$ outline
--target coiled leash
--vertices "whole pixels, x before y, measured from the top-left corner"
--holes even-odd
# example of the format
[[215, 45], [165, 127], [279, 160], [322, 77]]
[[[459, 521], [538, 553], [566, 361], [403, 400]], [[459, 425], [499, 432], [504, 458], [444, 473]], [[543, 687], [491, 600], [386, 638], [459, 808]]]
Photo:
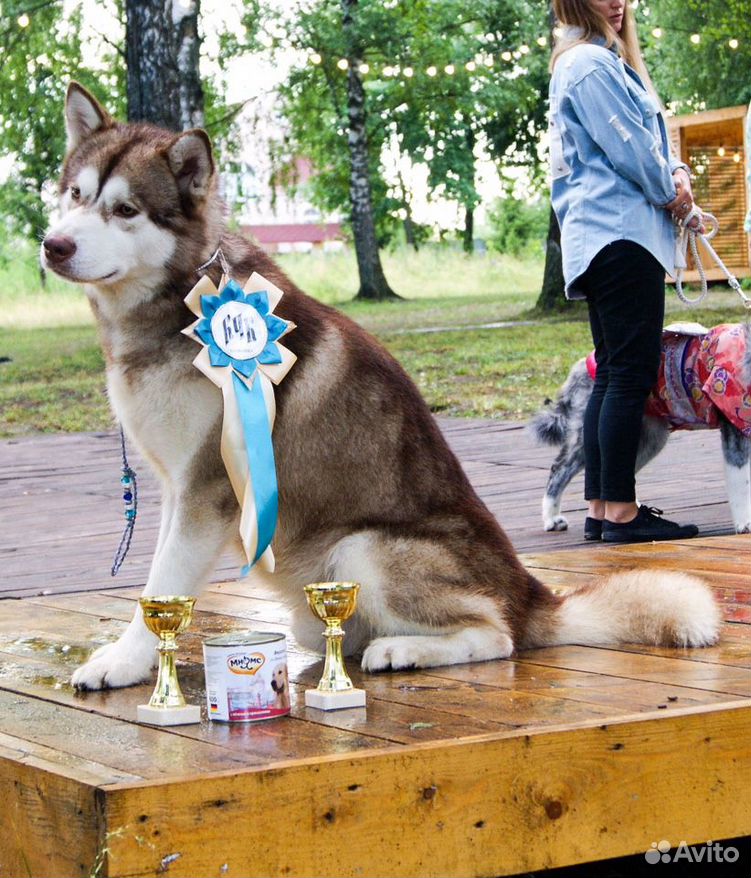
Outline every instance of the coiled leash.
[[124, 512], [126, 521], [123, 533], [112, 564], [111, 573], [113, 577], [118, 574], [130, 547], [137, 515], [137, 476], [135, 471], [130, 467], [127, 456], [124, 433], [120, 426], [121, 457], [122, 461], [120, 484], [125, 508]]
[[[676, 278], [675, 283], [677, 296], [685, 305], [696, 306], [704, 300], [708, 293], [708, 285], [705, 271], [700, 258], [697, 242], [699, 240], [717, 265], [725, 275], [729, 285], [740, 297], [745, 308], [751, 310], [751, 298], [744, 293], [739, 282], [726, 266], [709, 242], [718, 233], [719, 223], [715, 216], [709, 213], [703, 212], [695, 205], [683, 220], [678, 221], [679, 231], [676, 243]], [[688, 298], [683, 290], [682, 277], [687, 265], [687, 251], [689, 247], [700, 279], [701, 290], [698, 296], [692, 299]], [[709, 230], [702, 233], [689, 225], [695, 217]]]

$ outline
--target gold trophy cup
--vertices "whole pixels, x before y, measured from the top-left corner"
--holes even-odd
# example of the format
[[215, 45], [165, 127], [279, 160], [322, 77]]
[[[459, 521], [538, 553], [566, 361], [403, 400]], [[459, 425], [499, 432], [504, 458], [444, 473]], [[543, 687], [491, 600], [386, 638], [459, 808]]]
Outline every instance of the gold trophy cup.
[[137, 706], [137, 718], [139, 722], [163, 726], [180, 725], [200, 722], [200, 707], [196, 705], [187, 705], [179, 685], [175, 664], [176, 638], [190, 623], [196, 598], [188, 596], [169, 596], [141, 597], [139, 601], [147, 628], [160, 638], [156, 648], [159, 654], [158, 673], [154, 691], [148, 704]]
[[341, 624], [355, 612], [359, 584], [351, 582], [330, 582], [306, 585], [304, 589], [309, 607], [315, 616], [325, 623], [326, 653], [323, 675], [316, 689], [305, 691], [305, 706], [328, 710], [366, 706], [366, 694], [364, 690], [355, 688], [344, 666], [342, 644], [345, 633]]

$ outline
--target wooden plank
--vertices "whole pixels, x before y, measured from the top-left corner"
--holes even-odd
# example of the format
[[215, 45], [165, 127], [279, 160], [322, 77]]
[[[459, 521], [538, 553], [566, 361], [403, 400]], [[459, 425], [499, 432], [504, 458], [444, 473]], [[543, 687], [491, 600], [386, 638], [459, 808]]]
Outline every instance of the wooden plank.
[[95, 713], [62, 704], [62, 700], [69, 697], [65, 690], [49, 691], [50, 701], [1, 689], [0, 694], [0, 712], [2, 716], [2, 733], [85, 760], [96, 754], [96, 761], [115, 771], [148, 778], [164, 778], [178, 774], [193, 774], [230, 769], [234, 770], [264, 762], [252, 752], [238, 750], [231, 752], [207, 742], [192, 739], [172, 730], [157, 729], [111, 718], [101, 713]]
[[[0, 443], [0, 477], [6, 502], [0, 510], [0, 561], [3, 567], [0, 594], [19, 597], [128, 587], [145, 581], [156, 537], [158, 517], [158, 489], [147, 467], [133, 457], [140, 476], [138, 525], [129, 558], [116, 581], [109, 578], [109, 566], [120, 534], [121, 514], [116, 487], [120, 464], [116, 434], [84, 434], [69, 436], [37, 437]], [[582, 535], [584, 507], [581, 497], [581, 476], [567, 490], [565, 508], [571, 516], [571, 531], [552, 534], [543, 532], [538, 511], [554, 450], [534, 446], [520, 423], [440, 419], [439, 423], [479, 493], [504, 526], [516, 548], [526, 551], [544, 552], [584, 545]], [[674, 436], [661, 456], [639, 475], [639, 495], [686, 520], [694, 520], [710, 533], [730, 532], [732, 528], [726, 501], [718, 436], [699, 431]], [[235, 560], [228, 557], [221, 560], [213, 580], [230, 579], [239, 573]], [[679, 482], [671, 477], [678, 466], [686, 477]]]
[[[105, 820], [110, 840], [104, 871], [107, 876], [156, 875], [167, 857], [173, 877], [215, 874], [254, 876], [440, 876], [507, 875], [646, 850], [654, 838], [686, 839], [690, 843], [751, 833], [751, 708], [730, 708], [672, 714], [643, 720], [452, 743], [419, 745], [390, 753], [325, 758], [279, 766], [272, 772], [249, 771], [159, 785], [129, 784], [106, 788]], [[281, 815], [294, 832], [269, 832], [268, 814]]]
[[639, 653], [628, 653], [622, 650], [577, 646], [566, 646], [520, 652], [516, 661], [571, 670], [580, 670], [619, 677], [727, 693], [728, 695], [751, 696], [751, 677], [746, 669], [742, 668]]
[[51, 767], [32, 755], [19, 759], [13, 750], [0, 743], [0, 799], [4, 805], [0, 809], [0, 877], [7, 878], [22, 876], [94, 876], [102, 864], [103, 852], [106, 848], [104, 836], [100, 834], [102, 801], [96, 787], [60, 771], [57, 765]]

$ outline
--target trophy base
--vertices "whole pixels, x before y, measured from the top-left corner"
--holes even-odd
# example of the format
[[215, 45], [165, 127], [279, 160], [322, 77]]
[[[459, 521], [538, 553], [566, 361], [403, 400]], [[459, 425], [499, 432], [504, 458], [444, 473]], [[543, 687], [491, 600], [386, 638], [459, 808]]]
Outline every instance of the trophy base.
[[138, 722], [161, 726], [181, 725], [199, 723], [201, 719], [200, 707], [196, 705], [186, 705], [179, 707], [160, 708], [147, 705], [137, 705], [137, 718]]
[[352, 689], [339, 692], [324, 692], [317, 689], [305, 690], [305, 706], [323, 710], [333, 710], [366, 706], [366, 691], [361, 689]]

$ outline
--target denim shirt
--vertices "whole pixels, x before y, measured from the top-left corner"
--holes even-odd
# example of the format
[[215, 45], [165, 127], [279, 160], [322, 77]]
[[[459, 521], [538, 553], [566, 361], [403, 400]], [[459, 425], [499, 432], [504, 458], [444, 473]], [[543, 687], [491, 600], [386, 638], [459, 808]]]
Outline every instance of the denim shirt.
[[563, 268], [567, 299], [585, 298], [577, 283], [595, 255], [606, 245], [619, 239], [638, 243], [655, 256], [668, 274], [674, 274], [676, 232], [670, 213], [663, 207], [677, 196], [671, 172], [685, 165], [671, 156], [664, 119], [656, 101], [647, 90], [636, 72], [620, 59], [615, 49], [606, 48], [604, 39], [576, 45], [559, 56], [550, 82], [550, 152], [552, 179], [552, 204], [560, 225]]

